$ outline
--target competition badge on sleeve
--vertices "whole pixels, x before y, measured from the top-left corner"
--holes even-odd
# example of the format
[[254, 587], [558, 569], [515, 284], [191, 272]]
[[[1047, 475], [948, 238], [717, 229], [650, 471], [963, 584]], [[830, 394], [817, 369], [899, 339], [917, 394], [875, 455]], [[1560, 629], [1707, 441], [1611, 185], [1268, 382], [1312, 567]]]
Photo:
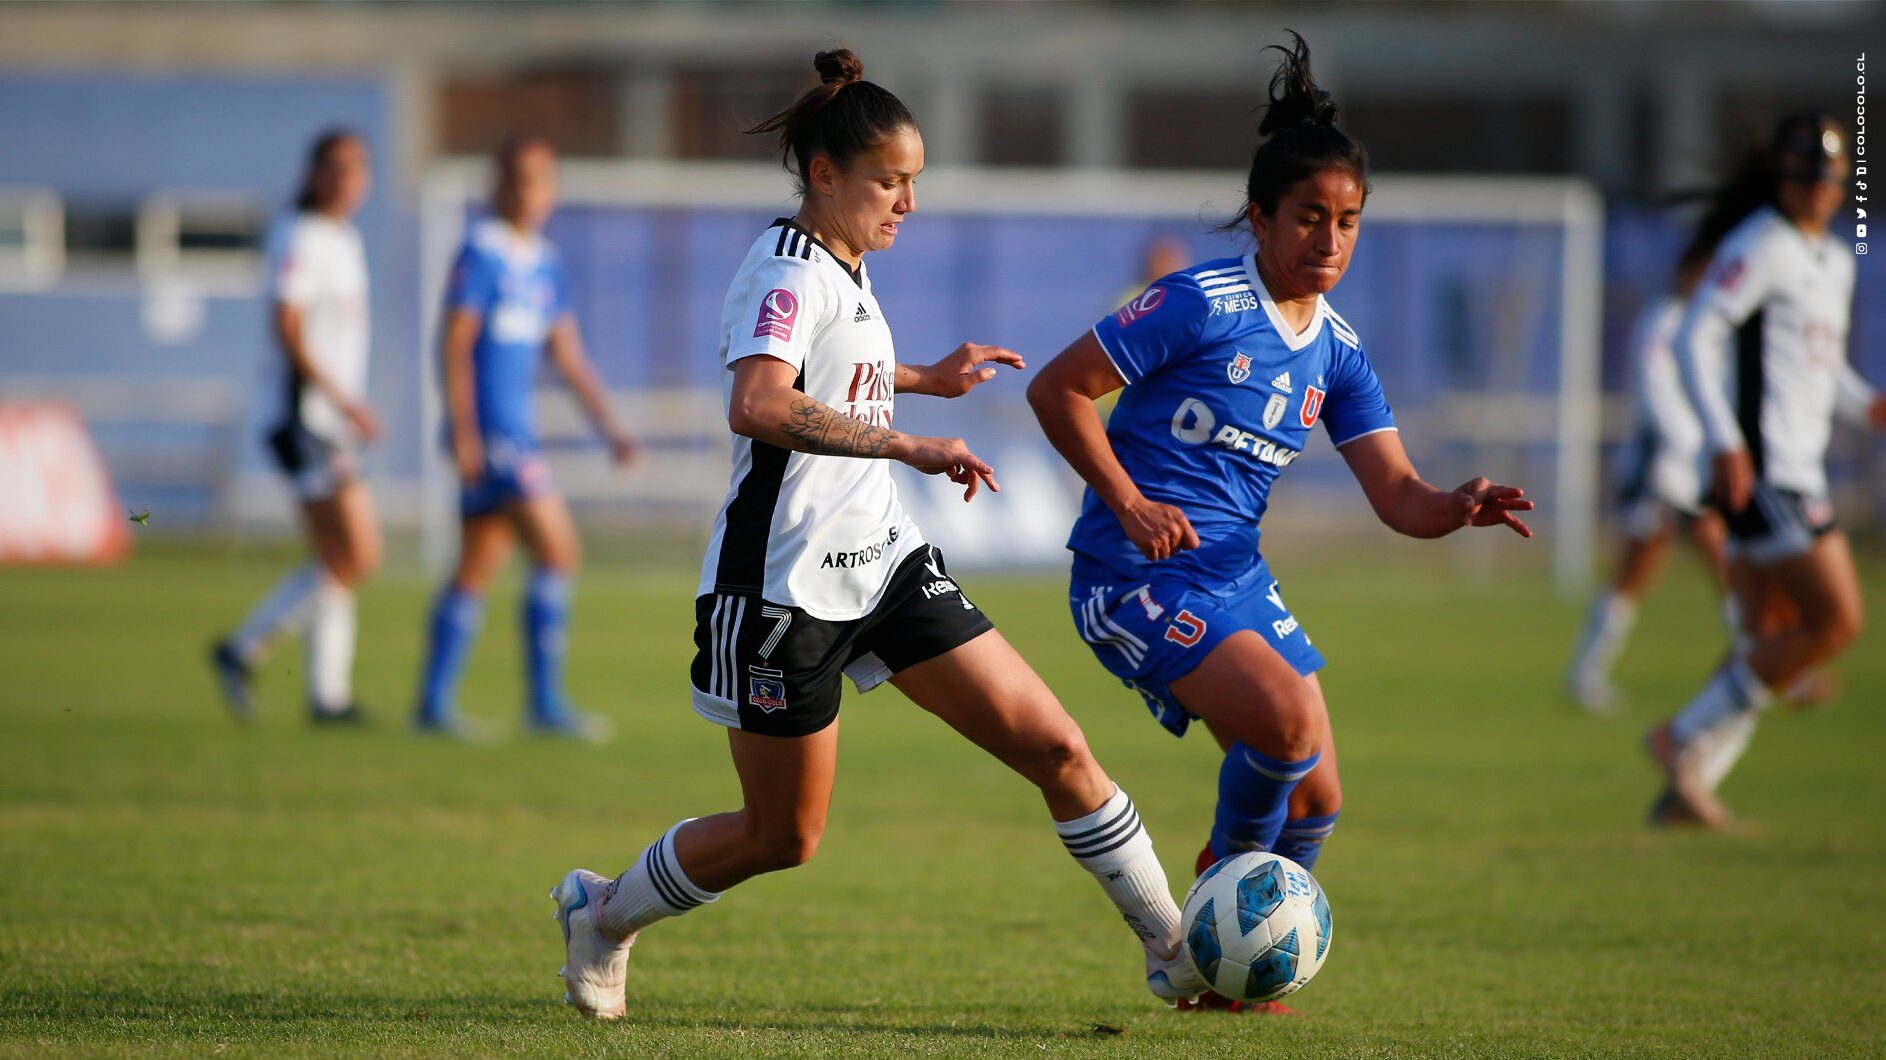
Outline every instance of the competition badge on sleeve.
[[798, 299], [791, 291], [784, 289], [773, 289], [763, 298], [754, 334], [756, 338], [768, 337], [790, 342], [799, 309]]

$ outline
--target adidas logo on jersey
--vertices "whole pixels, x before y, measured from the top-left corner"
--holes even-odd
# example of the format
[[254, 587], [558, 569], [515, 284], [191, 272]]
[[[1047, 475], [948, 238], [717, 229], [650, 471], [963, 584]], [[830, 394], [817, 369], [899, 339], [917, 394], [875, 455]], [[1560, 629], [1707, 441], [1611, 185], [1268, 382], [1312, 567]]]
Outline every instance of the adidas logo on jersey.
[[1271, 381], [1271, 386], [1285, 394], [1289, 394], [1293, 393], [1292, 384], [1289, 372], [1286, 370]]
[[871, 314], [863, 303], [859, 302], [853, 318], [854, 323], [862, 323], [873, 319]]

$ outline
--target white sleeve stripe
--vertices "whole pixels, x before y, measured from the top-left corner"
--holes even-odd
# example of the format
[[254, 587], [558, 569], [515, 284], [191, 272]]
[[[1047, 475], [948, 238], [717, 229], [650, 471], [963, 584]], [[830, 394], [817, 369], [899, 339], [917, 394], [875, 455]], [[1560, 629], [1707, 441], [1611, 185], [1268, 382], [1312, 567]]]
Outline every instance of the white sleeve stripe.
[[1364, 437], [1385, 432], [1398, 432], [1398, 427], [1391, 425], [1362, 432], [1334, 443], [1335, 447], [1339, 449], [1344, 446]]
[[1106, 341], [1100, 333], [1097, 325], [1090, 331], [1096, 339], [1097, 343], [1123, 382], [1128, 383], [1133, 382], [1127, 374], [1120, 366], [1112, 351], [1108, 349]]

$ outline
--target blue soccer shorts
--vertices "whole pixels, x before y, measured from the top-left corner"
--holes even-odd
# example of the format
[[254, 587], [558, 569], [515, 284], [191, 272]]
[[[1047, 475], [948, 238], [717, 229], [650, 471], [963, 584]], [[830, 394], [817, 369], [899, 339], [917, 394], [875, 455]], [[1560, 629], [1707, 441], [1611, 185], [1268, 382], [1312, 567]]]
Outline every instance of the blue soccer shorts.
[[1077, 630], [1106, 669], [1141, 695], [1154, 718], [1173, 734], [1183, 736], [1193, 717], [1173, 695], [1169, 685], [1194, 670], [1219, 643], [1239, 630], [1254, 630], [1304, 677], [1325, 665], [1322, 657], [1286, 605], [1266, 563], [1262, 559], [1233, 581], [1207, 589], [1186, 582], [1153, 580], [1114, 585], [1072, 581], [1069, 602]]
[[485, 443], [484, 472], [477, 481], [460, 486], [460, 509], [462, 518], [477, 518], [498, 512], [513, 503], [529, 500], [550, 492], [553, 487], [548, 464], [534, 445], [521, 445], [502, 439], [488, 439]]

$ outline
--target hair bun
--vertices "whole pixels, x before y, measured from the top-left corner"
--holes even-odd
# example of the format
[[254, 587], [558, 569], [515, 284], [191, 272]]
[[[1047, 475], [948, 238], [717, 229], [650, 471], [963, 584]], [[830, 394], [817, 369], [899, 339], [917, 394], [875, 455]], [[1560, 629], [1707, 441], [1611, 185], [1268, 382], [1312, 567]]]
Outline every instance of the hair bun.
[[843, 85], [862, 80], [863, 68], [861, 61], [850, 49], [840, 49], [817, 53], [814, 59], [814, 65], [824, 85]]
[[1311, 71], [1309, 49], [1302, 37], [1291, 30], [1294, 45], [1290, 48], [1274, 45], [1266, 49], [1279, 51], [1285, 56], [1269, 85], [1269, 104], [1259, 126], [1260, 136], [1304, 125], [1335, 127], [1340, 119], [1340, 111], [1330, 94], [1316, 84]]

